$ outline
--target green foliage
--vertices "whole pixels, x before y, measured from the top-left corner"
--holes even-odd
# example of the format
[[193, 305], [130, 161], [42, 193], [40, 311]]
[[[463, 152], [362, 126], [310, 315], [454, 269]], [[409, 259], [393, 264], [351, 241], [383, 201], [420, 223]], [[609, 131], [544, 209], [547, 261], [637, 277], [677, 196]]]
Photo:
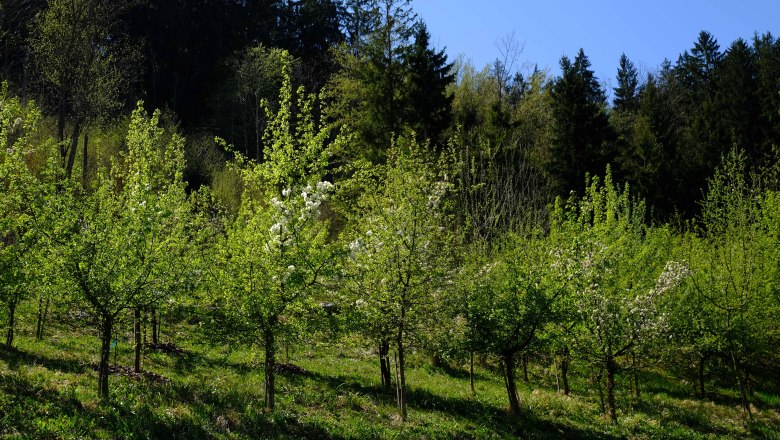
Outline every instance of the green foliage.
[[54, 248], [53, 268], [83, 306], [90, 310], [91, 323], [101, 330], [101, 396], [108, 397], [108, 347], [114, 322], [125, 309], [166, 294], [183, 278], [175, 259], [182, 258], [187, 245], [186, 223], [189, 219], [189, 209], [182, 179], [183, 165], [183, 139], [176, 135], [168, 136], [158, 125], [159, 112], [149, 117], [140, 106], [132, 116], [127, 138], [128, 153], [122, 162], [116, 162], [111, 170], [100, 170], [93, 193], [79, 194], [66, 188], [56, 195], [65, 199], [60, 205], [55, 233], [58, 245]]
[[691, 262], [693, 272], [689, 303], [699, 305], [690, 313], [698, 329], [692, 342], [698, 355], [702, 357], [712, 355], [722, 356], [733, 372], [735, 381], [739, 388], [744, 409], [750, 417], [745, 380], [745, 376], [752, 369], [760, 369], [760, 359], [768, 359], [767, 348], [776, 346], [778, 334], [772, 323], [778, 307], [773, 292], [777, 277], [776, 250], [776, 231], [770, 219], [773, 215], [772, 193], [765, 193], [757, 177], [747, 174], [745, 152], [733, 150], [723, 158], [723, 163], [709, 182], [709, 190], [702, 204], [701, 227], [697, 234], [690, 236]]
[[574, 324], [571, 328], [571, 347], [576, 355], [598, 368], [600, 378], [602, 369], [607, 373], [608, 408], [612, 421], [617, 422], [614, 388], [619, 359], [646, 349], [668, 331], [662, 305], [665, 296], [687, 276], [688, 270], [684, 264], [672, 261], [665, 263], [668, 253], [669, 231], [664, 228], [650, 229], [644, 225], [644, 203], [632, 198], [627, 185], [622, 191], [613, 184], [609, 168], [603, 183], [597, 178], [591, 179], [581, 200], [571, 199], [565, 210], [558, 204], [554, 213], [552, 232], [565, 246], [555, 251], [558, 255], [557, 266], [571, 296], [568, 313], [574, 314]]
[[[37, 16], [30, 46], [35, 66], [44, 86], [46, 104], [55, 110], [58, 120], [58, 141], [62, 143], [60, 147], [60, 154], [67, 176], [72, 174], [78, 141], [85, 124], [97, 118], [108, 116], [123, 105], [122, 92], [126, 90], [133, 75], [138, 50], [121, 29], [121, 18], [131, 5], [130, 0], [115, 1], [97, 0], [51, 0], [45, 10]], [[66, 123], [71, 125], [70, 145], [66, 145]]]
[[6, 345], [10, 348], [14, 341], [15, 311], [20, 301], [31, 294], [35, 287], [37, 256], [42, 251], [41, 240], [46, 232], [47, 223], [44, 218], [46, 198], [54, 188], [45, 183], [48, 170], [43, 169], [40, 178], [28, 162], [36, 152], [35, 133], [39, 130], [41, 116], [34, 103], [23, 104], [15, 97], [10, 96], [7, 83], [1, 83], [0, 89], [0, 298], [6, 307], [8, 326]]
[[279, 110], [274, 114], [266, 105], [265, 110], [269, 121], [265, 134], [265, 163], [249, 161], [238, 153], [233, 170], [242, 180], [241, 204], [237, 214], [225, 224], [225, 237], [219, 237], [214, 249], [214, 264], [211, 268], [212, 300], [217, 306], [217, 325], [226, 337], [255, 342], [260, 340], [266, 351], [266, 408], [274, 410], [275, 339], [283, 327], [294, 333], [306, 325], [305, 313], [314, 303], [321, 279], [331, 265], [333, 252], [329, 243], [329, 225], [321, 211], [333, 186], [330, 182], [320, 180], [324, 175], [330, 152], [335, 144], [330, 142], [330, 128], [319, 124], [313, 113], [314, 96], [306, 96], [302, 88], [298, 90], [296, 103], [299, 112], [293, 120], [293, 93], [289, 75], [285, 67]]
[[566, 57], [561, 58], [562, 76], [555, 81], [550, 89], [554, 124], [553, 140], [544, 156], [545, 169], [555, 194], [562, 195], [568, 191], [578, 187], [584, 180], [586, 174], [600, 172], [611, 159], [610, 149], [613, 135], [608, 120], [604, 93], [590, 68], [590, 62], [581, 48], [573, 62]]
[[350, 289], [362, 318], [366, 334], [380, 343], [392, 340], [396, 345], [400, 375], [398, 403], [402, 418], [406, 418], [404, 348], [415, 336], [441, 305], [445, 295], [444, 284], [451, 277], [450, 266], [452, 238], [443, 205], [450, 184], [437, 177], [432, 168], [423, 158], [421, 148], [413, 141], [407, 146], [402, 141], [398, 148], [391, 150], [386, 172], [379, 187], [364, 194], [360, 201], [363, 212], [361, 219], [355, 226], [354, 239], [349, 245], [350, 255], [346, 264]]

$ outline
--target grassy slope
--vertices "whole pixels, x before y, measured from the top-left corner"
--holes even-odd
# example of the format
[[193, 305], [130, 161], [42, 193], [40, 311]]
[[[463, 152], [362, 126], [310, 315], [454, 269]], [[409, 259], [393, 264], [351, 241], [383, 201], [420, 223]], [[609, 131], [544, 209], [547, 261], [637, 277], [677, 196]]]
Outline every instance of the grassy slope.
[[[248, 349], [228, 350], [201, 345], [178, 333], [175, 342], [187, 350], [185, 356], [149, 351], [145, 360], [146, 369], [164, 376], [169, 382], [132, 379], [125, 376], [111, 376], [112, 402], [101, 406], [94, 390], [96, 383], [97, 337], [64, 329], [52, 329], [44, 342], [33, 341], [30, 328], [21, 328], [17, 351], [0, 350], [0, 438], [459, 438], [780, 438], [780, 397], [757, 395], [757, 421], [748, 427], [744, 422], [734, 396], [723, 390], [714, 402], [693, 400], [688, 391], [659, 375], [644, 375], [644, 396], [637, 402], [626, 395], [627, 384], [621, 383], [620, 426], [612, 426], [601, 414], [597, 396], [586, 382], [573, 381], [574, 397], [566, 398], [556, 392], [555, 377], [536, 365], [532, 370], [531, 384], [518, 383], [524, 414], [516, 421], [507, 417], [504, 385], [497, 373], [478, 368], [476, 397], [470, 396], [466, 372], [433, 368], [423, 360], [413, 356], [408, 376], [410, 409], [408, 422], [402, 424], [396, 415], [393, 392], [383, 391], [378, 384], [378, 365], [372, 352], [342, 343], [310, 347], [299, 346], [291, 352], [291, 361], [309, 373], [278, 375], [278, 410], [270, 415], [262, 411], [262, 357]], [[131, 345], [122, 341], [117, 362], [122, 365], [132, 365]]]

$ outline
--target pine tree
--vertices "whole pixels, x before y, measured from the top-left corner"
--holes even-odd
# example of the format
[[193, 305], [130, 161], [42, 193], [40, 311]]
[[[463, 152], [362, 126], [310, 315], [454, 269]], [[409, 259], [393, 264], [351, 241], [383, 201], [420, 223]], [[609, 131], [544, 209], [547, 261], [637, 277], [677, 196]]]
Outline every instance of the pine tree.
[[454, 82], [455, 76], [452, 72], [453, 63], [447, 63], [447, 57], [443, 49], [437, 52], [430, 46], [430, 35], [425, 24], [421, 22], [415, 27], [414, 43], [406, 60], [410, 71], [410, 86], [407, 92], [409, 96], [410, 109], [408, 117], [409, 122], [416, 125], [419, 137], [424, 140], [428, 139], [435, 143], [441, 141], [440, 137], [442, 133], [449, 125], [451, 121], [451, 112], [452, 96], [447, 94], [447, 87]]
[[346, 41], [353, 55], [358, 56], [361, 52], [363, 47], [367, 42], [370, 35], [377, 29], [380, 24], [380, 20], [378, 0], [345, 0], [344, 5], [345, 9], [344, 26], [346, 37]]
[[356, 133], [356, 146], [364, 150], [355, 153], [373, 162], [382, 162], [393, 138], [399, 135], [407, 127], [404, 117], [408, 110], [408, 100], [405, 89], [408, 79], [408, 68], [405, 61], [410, 48], [416, 14], [411, 10], [411, 0], [383, 0], [378, 8], [379, 24], [362, 45], [357, 55], [351, 50], [342, 50], [336, 57], [341, 70], [332, 80], [329, 89], [331, 99], [330, 116]]
[[731, 44], [725, 53], [719, 68], [716, 83], [719, 126], [720, 142], [723, 147], [735, 144], [746, 151], [750, 159], [755, 159], [768, 151], [762, 151], [760, 147], [760, 106], [753, 52], [744, 40], [738, 39]]
[[620, 64], [617, 75], [618, 87], [614, 88], [615, 96], [613, 103], [615, 110], [620, 111], [636, 111], [638, 104], [638, 85], [637, 72], [635, 66], [624, 53], [620, 58]]
[[279, 40], [275, 43], [288, 50], [295, 57], [300, 59], [300, 69], [299, 78], [308, 90], [319, 91], [336, 69], [330, 48], [345, 41], [345, 36], [342, 32], [341, 25], [343, 10], [339, 2], [332, 0], [288, 0], [281, 10], [280, 21], [283, 25], [279, 31]]
[[770, 33], [755, 37], [753, 43], [753, 50], [755, 54], [755, 62], [758, 100], [760, 107], [760, 122], [762, 151], [770, 151], [773, 145], [780, 145], [780, 104], [780, 63], [780, 39], [776, 38]]
[[581, 48], [573, 62], [564, 56], [561, 60], [562, 75], [551, 86], [551, 96], [555, 125], [552, 144], [546, 153], [545, 164], [553, 190], [560, 195], [580, 186], [588, 172], [595, 174], [604, 169], [610, 158], [609, 146], [613, 136], [606, 111], [606, 98], [590, 66], [590, 62]]

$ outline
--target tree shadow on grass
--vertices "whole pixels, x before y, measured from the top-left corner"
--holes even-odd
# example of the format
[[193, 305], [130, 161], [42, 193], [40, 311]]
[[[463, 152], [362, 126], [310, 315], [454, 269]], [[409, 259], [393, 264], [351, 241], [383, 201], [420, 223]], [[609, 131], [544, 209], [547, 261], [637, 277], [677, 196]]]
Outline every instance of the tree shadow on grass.
[[[431, 372], [431, 373], [443, 375], [456, 379], [467, 380], [469, 379], [469, 372], [467, 369], [454, 367], [450, 365], [444, 364], [446, 365], [434, 366], [433, 365], [422, 367], [426, 370]], [[485, 381], [491, 380], [491, 378], [479, 372], [475, 371], [474, 378], [476, 382], [480, 380]]]
[[342, 437], [329, 433], [327, 428], [299, 421], [296, 417], [279, 413], [265, 414], [260, 412], [232, 427], [219, 421], [215, 415], [227, 409], [228, 402], [211, 401], [187, 405], [193, 417], [174, 413], [162, 414], [151, 405], [145, 403], [125, 405], [115, 398], [94, 408], [87, 408], [73, 395], [38, 384], [16, 371], [9, 374], [0, 374], [0, 403], [4, 403], [0, 416], [0, 426], [3, 432], [13, 432], [23, 438], [95, 437], [97, 429], [107, 431], [110, 437], [135, 439], [154, 438], [204, 439], [221, 437], [229, 431], [242, 434], [252, 438], [274, 438], [341, 439]]
[[[40, 419], [63, 418], [82, 419], [88, 414], [79, 400], [72, 396], [65, 395], [55, 390], [46, 388], [34, 383], [28, 378], [15, 372], [8, 374], [0, 374], [0, 399], [5, 395], [10, 397], [9, 402], [5, 404], [0, 412], [0, 424], [6, 432], [18, 432], [24, 437], [37, 438], [52, 437], [51, 432], [46, 436], [45, 425], [43, 433], [40, 424]], [[80, 423], [74, 423], [77, 427]], [[88, 425], [85, 420], [84, 426]]]
[[668, 401], [659, 399], [644, 400], [634, 403], [634, 410], [649, 415], [650, 417], [663, 421], [673, 421], [692, 430], [702, 434], [713, 434], [719, 436], [728, 436], [730, 431], [713, 424], [711, 418], [711, 412], [703, 408], [699, 410], [689, 408], [674, 404]]
[[[410, 408], [421, 410], [441, 412], [481, 426], [489, 427], [495, 434], [507, 438], [560, 438], [583, 439], [600, 438], [607, 439], [616, 438], [606, 434], [578, 429], [564, 424], [538, 418], [533, 413], [524, 412], [518, 417], [512, 417], [502, 408], [489, 405], [474, 399], [441, 396], [424, 389], [410, 387], [407, 391], [407, 400]], [[369, 396], [386, 405], [395, 405], [395, 391], [376, 385], [366, 385], [349, 376], [330, 376], [317, 373], [309, 373], [308, 377], [325, 384], [332, 389], [338, 388]], [[468, 437], [468, 433], [462, 433]]]
[[89, 365], [83, 363], [76, 360], [57, 358], [52, 358], [33, 353], [28, 352], [18, 349], [12, 349], [2, 348], [0, 351], [0, 359], [4, 361], [8, 364], [9, 369], [16, 371], [21, 367], [38, 366], [42, 366], [50, 370], [55, 370], [66, 373], [80, 374], [89, 369]]

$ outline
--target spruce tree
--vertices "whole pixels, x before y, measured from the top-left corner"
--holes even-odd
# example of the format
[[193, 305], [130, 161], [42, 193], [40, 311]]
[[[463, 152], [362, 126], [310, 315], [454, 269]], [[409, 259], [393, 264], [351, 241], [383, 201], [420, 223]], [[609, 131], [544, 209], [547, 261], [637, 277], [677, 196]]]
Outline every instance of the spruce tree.
[[620, 111], [636, 111], [638, 104], [638, 86], [637, 71], [633, 64], [624, 53], [620, 58], [620, 63], [617, 76], [618, 86], [614, 89], [615, 95], [613, 103], [615, 110]]
[[418, 136], [423, 140], [428, 139], [435, 143], [439, 141], [442, 133], [449, 125], [451, 121], [451, 112], [452, 96], [447, 94], [447, 87], [454, 82], [455, 77], [452, 71], [452, 63], [447, 63], [447, 57], [443, 49], [437, 52], [430, 46], [430, 35], [425, 24], [421, 21], [415, 28], [414, 42], [406, 62], [409, 68], [410, 86], [408, 90], [410, 109], [408, 117], [408, 121], [415, 126]]
[[573, 62], [565, 55], [561, 60], [562, 76], [555, 80], [551, 88], [551, 93], [554, 123], [553, 141], [545, 157], [547, 173], [554, 191], [561, 194], [580, 186], [588, 172], [594, 174], [604, 169], [610, 158], [610, 144], [613, 137], [606, 111], [606, 100], [605, 95], [591, 69], [589, 60], [581, 48]]

